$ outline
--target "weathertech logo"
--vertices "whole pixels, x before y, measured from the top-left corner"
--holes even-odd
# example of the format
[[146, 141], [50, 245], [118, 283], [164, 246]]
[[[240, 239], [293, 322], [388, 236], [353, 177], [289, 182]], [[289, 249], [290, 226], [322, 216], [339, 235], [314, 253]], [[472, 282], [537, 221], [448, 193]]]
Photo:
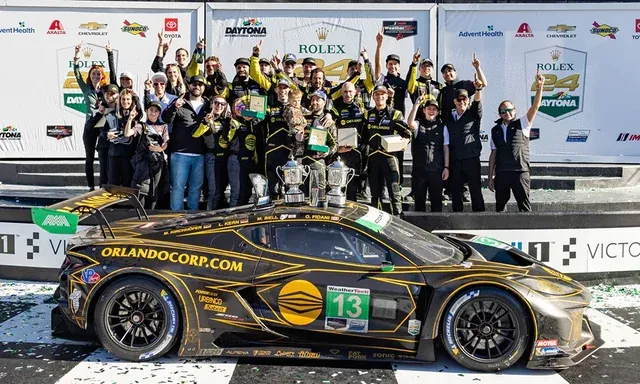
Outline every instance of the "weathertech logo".
[[534, 35], [530, 27], [527, 23], [522, 23], [518, 29], [517, 34], [516, 32], [515, 37], [520, 38], [524, 37], [528, 38], [530, 37], [534, 37]]
[[640, 141], [640, 134], [620, 133], [616, 141]]
[[42, 223], [42, 225], [59, 226], [71, 227], [66, 217], [62, 216], [48, 215]]
[[602, 25], [596, 22], [593, 22], [593, 28], [591, 29], [591, 33], [594, 34], [598, 35], [602, 37], [608, 37], [611, 39], [616, 39], [615, 35], [619, 30], [619, 28], [610, 26], [606, 24], [602, 24]]
[[65, 35], [66, 33], [60, 21], [58, 20], [54, 20], [51, 24], [47, 32], [48, 35]]

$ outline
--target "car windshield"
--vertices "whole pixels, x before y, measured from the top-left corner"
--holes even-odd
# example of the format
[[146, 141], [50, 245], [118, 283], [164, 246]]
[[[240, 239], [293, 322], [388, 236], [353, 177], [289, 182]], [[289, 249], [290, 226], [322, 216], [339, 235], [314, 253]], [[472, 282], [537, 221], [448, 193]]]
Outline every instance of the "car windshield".
[[451, 244], [432, 234], [418, 227], [398, 218], [393, 217], [387, 213], [372, 207], [367, 207], [367, 213], [355, 221], [392, 239], [403, 247], [411, 252], [425, 264], [460, 264], [464, 259], [463, 253]]

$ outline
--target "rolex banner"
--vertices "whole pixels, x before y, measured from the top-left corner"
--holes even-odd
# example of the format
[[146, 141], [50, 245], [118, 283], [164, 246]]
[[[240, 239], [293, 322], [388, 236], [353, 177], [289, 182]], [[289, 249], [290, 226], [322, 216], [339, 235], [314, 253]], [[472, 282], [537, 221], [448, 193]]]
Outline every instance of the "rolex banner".
[[401, 56], [400, 73], [404, 77], [411, 63], [413, 54], [419, 47], [424, 58], [429, 57], [435, 61], [435, 35], [431, 32], [430, 16], [433, 11], [435, 21], [435, 6], [431, 4], [410, 5], [406, 4], [296, 4], [296, 8], [280, 3], [261, 4], [243, 3], [241, 9], [234, 3], [211, 4], [207, 12], [209, 51], [220, 58], [229, 81], [235, 76], [234, 62], [237, 57], [250, 57], [254, 46], [262, 40], [261, 57], [270, 58], [278, 51], [281, 57], [288, 53], [295, 54], [298, 64], [296, 74], [302, 74], [301, 62], [307, 57], [314, 58], [318, 67], [323, 69], [328, 80], [338, 84], [348, 78], [347, 68], [350, 60], [359, 60], [361, 49], [366, 48], [373, 66], [375, 62], [376, 34], [383, 30], [384, 37], [382, 53], [382, 72], [386, 74], [385, 57], [393, 53]]
[[538, 68], [545, 77], [542, 104], [533, 125], [530, 147], [532, 161], [574, 162], [640, 163], [640, 125], [634, 123], [637, 106], [636, 91], [640, 86], [636, 60], [623, 57], [637, 52], [640, 47], [640, 5], [628, 4], [510, 4], [508, 9], [499, 4], [465, 5], [443, 5], [439, 14], [439, 63], [451, 62], [455, 65], [460, 78], [473, 80], [474, 69], [471, 63], [475, 51], [489, 83], [483, 94], [484, 117], [482, 123], [483, 159], [487, 160], [490, 153], [488, 134], [498, 118], [498, 107], [501, 100], [509, 99], [515, 103], [518, 116], [525, 115], [535, 96], [534, 79]]
[[[191, 53], [197, 42], [198, 9], [201, 4], [184, 4], [112, 2], [50, 2], [41, 6], [13, 6], [9, 0], [0, 10], [0, 50], [4, 58], [0, 63], [3, 87], [2, 106], [0, 116], [0, 158], [84, 158], [83, 131], [86, 109], [83, 95], [74, 75], [73, 62], [76, 44], [83, 43], [80, 53], [80, 70], [82, 78], [86, 80], [89, 68], [95, 64], [102, 66], [107, 77], [111, 74], [107, 62], [107, 43], [112, 47], [117, 78], [122, 72], [129, 72], [134, 78], [134, 90], [143, 98], [144, 85], [158, 46], [158, 35], [161, 31], [165, 40], [172, 40], [164, 64], [175, 63], [175, 49], [183, 46]], [[26, 2], [13, 1], [17, 4]]]

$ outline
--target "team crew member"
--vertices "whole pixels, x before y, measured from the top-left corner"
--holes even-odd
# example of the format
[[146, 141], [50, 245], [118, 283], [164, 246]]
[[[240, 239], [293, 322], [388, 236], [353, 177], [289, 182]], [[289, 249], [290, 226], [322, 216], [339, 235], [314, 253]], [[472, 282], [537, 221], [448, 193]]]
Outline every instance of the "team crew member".
[[[303, 87], [312, 85], [313, 80], [312, 75], [313, 71], [318, 68], [314, 58], [310, 57], [303, 58], [302, 66], [303, 70], [303, 76], [297, 78], [299, 84]], [[323, 82], [316, 86], [316, 90], [323, 88], [331, 88], [332, 86], [331, 82], [323, 78]]]
[[337, 100], [333, 105], [332, 113], [333, 119], [336, 123], [338, 139], [347, 128], [353, 128], [357, 129], [357, 147], [345, 146], [339, 146], [337, 152], [334, 156], [335, 161], [339, 156], [346, 166], [354, 169], [355, 173], [353, 181], [348, 184], [346, 194], [348, 200], [357, 201], [357, 195], [359, 187], [359, 179], [362, 172], [362, 163], [363, 157], [366, 157], [366, 145], [362, 138], [362, 132], [364, 120], [364, 114], [366, 110], [360, 99], [356, 97], [356, 87], [352, 83], [346, 82], [342, 84], [342, 98]]
[[148, 104], [146, 112], [147, 118], [145, 123], [138, 126], [139, 131], [129, 125], [125, 126], [124, 137], [129, 137], [134, 136], [135, 153], [131, 159], [131, 163], [133, 167], [133, 174], [131, 186], [133, 188], [139, 189], [142, 196], [140, 200], [144, 207], [151, 209], [155, 209], [157, 202], [162, 190], [169, 189], [160, 185], [162, 175], [167, 169], [164, 152], [168, 145], [169, 137], [168, 126], [160, 121], [160, 116], [162, 108], [161, 104], [157, 101], [153, 101]]
[[172, 125], [169, 147], [171, 151], [170, 163], [171, 191], [170, 201], [171, 209], [175, 211], [184, 209], [184, 191], [188, 181], [187, 209], [197, 211], [204, 177], [204, 160], [205, 148], [203, 139], [191, 137], [210, 110], [208, 99], [202, 97], [205, 87], [205, 78], [200, 75], [192, 76], [189, 86], [189, 93], [177, 98], [162, 114], [162, 120], [166, 123]]
[[206, 58], [204, 65], [205, 67], [205, 74], [207, 82], [207, 86], [205, 90], [204, 96], [210, 99], [215, 95], [222, 93], [224, 89], [228, 88], [228, 82], [226, 76], [222, 70], [222, 65], [218, 57], [211, 56]]
[[386, 152], [382, 144], [382, 136], [399, 135], [406, 138], [412, 138], [411, 131], [403, 120], [403, 113], [387, 106], [388, 94], [388, 89], [384, 86], [379, 85], [374, 88], [373, 97], [376, 106], [365, 113], [365, 123], [363, 131], [363, 140], [368, 143], [369, 149], [368, 163], [369, 173], [369, 182], [372, 196], [371, 203], [374, 207], [381, 208], [381, 199], [384, 185], [388, 189], [391, 201], [391, 215], [399, 216], [402, 210], [399, 181], [401, 169], [399, 167], [396, 154]]
[[266, 95], [265, 90], [254, 80], [249, 76], [250, 64], [250, 60], [247, 58], [238, 58], [235, 62], [236, 75], [228, 87], [219, 94], [226, 99], [230, 105], [234, 105], [236, 99], [246, 96], [250, 94]]
[[257, 121], [251, 117], [242, 116], [242, 111], [249, 107], [249, 100], [248, 95], [235, 100], [232, 110], [233, 117], [230, 122], [228, 130], [222, 133], [229, 142], [229, 154], [227, 166], [230, 188], [230, 207], [234, 207], [248, 204], [252, 192], [249, 174], [253, 172], [256, 166], [258, 160], [256, 150], [257, 137], [255, 133]]
[[207, 201], [207, 209], [214, 210], [221, 208], [224, 202], [224, 192], [229, 182], [227, 169], [229, 150], [229, 142], [222, 132], [228, 132], [230, 128], [230, 114], [227, 102], [223, 97], [218, 95], [213, 97], [212, 102], [212, 109], [210, 113], [205, 116], [204, 120], [200, 125], [198, 129], [192, 136], [195, 138], [202, 137], [204, 141], [206, 149], [205, 160], [205, 170], [208, 188]]
[[279, 185], [281, 182], [276, 172], [276, 167], [284, 165], [287, 161], [290, 153], [289, 138], [289, 128], [283, 116], [283, 111], [288, 102], [288, 98], [290, 90], [289, 81], [285, 79], [280, 79], [275, 90], [276, 98], [268, 108], [263, 128], [265, 130], [263, 135], [265, 143], [265, 167], [264, 171], [268, 181], [269, 194], [272, 199], [276, 199], [283, 186]]
[[106, 121], [105, 128], [108, 130], [107, 137], [111, 143], [109, 149], [108, 184], [129, 187], [132, 181], [133, 171], [131, 160], [135, 152], [136, 147], [132, 138], [125, 135], [128, 130], [141, 131], [140, 121], [142, 116], [138, 113], [133, 101], [133, 96], [130, 90], [124, 89], [120, 94], [118, 107], [115, 112], [105, 116]]
[[[387, 75], [382, 75], [382, 64], [381, 60], [383, 40], [384, 35], [380, 31], [376, 37], [377, 45], [375, 57], [376, 63], [375, 72], [376, 84], [385, 86], [387, 89], [391, 89], [393, 94], [393, 99], [389, 100], [393, 109], [400, 111], [404, 115], [406, 111], [405, 101], [408, 89], [413, 89], [415, 86], [415, 67], [419, 61], [420, 53], [419, 48], [414, 55], [412, 64], [407, 75], [407, 80], [401, 78], [399, 73], [400, 65], [400, 57], [394, 53], [387, 56], [386, 61]], [[411, 78], [412, 68], [414, 76]]]
[[454, 212], [463, 212], [462, 192], [464, 184], [468, 183], [470, 191], [472, 207], [472, 211], [484, 211], [485, 207], [481, 187], [481, 170], [480, 157], [482, 146], [480, 139], [480, 127], [482, 115], [481, 90], [484, 84], [476, 78], [474, 85], [476, 89], [473, 102], [469, 105], [469, 96], [466, 89], [457, 89], [455, 103], [457, 108], [449, 113], [443, 113], [443, 121], [449, 129], [451, 161], [451, 177], [452, 207]]
[[[408, 126], [416, 132], [413, 142], [415, 143], [414, 150], [412, 174], [415, 180], [413, 187], [416, 211], [426, 211], [426, 194], [428, 188], [431, 207], [431, 212], [442, 212], [442, 199], [443, 181], [449, 178], [449, 131], [439, 118], [439, 107], [437, 102], [425, 93], [416, 100], [408, 118]], [[416, 119], [417, 111], [422, 107], [424, 117]]]
[[498, 110], [501, 118], [496, 121], [497, 125], [491, 129], [489, 169], [490, 190], [495, 192], [496, 204], [496, 212], [502, 212], [510, 198], [512, 190], [520, 211], [531, 211], [531, 206], [529, 198], [530, 186], [529, 140], [531, 127], [542, 100], [542, 89], [545, 80], [538, 69], [536, 76], [537, 91], [532, 105], [524, 116], [516, 119], [516, 109], [511, 101], [506, 100], [501, 103]]

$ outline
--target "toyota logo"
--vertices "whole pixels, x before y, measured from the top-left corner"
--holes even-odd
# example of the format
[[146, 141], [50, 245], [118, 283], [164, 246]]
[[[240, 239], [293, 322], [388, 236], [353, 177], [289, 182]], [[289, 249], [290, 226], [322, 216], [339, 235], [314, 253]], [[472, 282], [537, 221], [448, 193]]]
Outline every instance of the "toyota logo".
[[175, 21], [171, 20], [166, 22], [165, 27], [167, 29], [173, 29], [177, 28], [177, 22]]

